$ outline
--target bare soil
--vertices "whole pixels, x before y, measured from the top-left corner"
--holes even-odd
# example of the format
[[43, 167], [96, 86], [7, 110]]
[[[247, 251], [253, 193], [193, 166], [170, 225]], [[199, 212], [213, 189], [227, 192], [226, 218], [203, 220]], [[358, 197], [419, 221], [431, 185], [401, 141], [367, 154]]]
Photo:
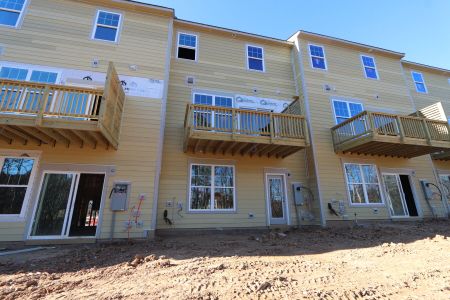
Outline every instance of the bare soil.
[[289, 231], [285, 234], [279, 231], [231, 234], [207, 234], [198, 236], [166, 237], [151, 241], [108, 243], [62, 246], [30, 253], [0, 257], [0, 299], [234, 299], [450, 299], [450, 221], [432, 221], [424, 223], [390, 224], [327, 229], [309, 228]]

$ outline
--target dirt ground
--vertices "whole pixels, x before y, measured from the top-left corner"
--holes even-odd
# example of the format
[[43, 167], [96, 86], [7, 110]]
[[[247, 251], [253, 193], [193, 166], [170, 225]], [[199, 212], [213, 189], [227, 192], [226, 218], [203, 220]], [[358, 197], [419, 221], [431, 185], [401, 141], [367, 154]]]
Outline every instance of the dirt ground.
[[155, 241], [108, 243], [63, 246], [15, 256], [0, 256], [0, 299], [221, 299], [450, 299], [450, 221], [433, 221], [422, 223], [372, 225], [331, 229], [309, 228], [289, 231], [285, 234], [277, 231], [256, 233], [222, 234], [160, 238]]

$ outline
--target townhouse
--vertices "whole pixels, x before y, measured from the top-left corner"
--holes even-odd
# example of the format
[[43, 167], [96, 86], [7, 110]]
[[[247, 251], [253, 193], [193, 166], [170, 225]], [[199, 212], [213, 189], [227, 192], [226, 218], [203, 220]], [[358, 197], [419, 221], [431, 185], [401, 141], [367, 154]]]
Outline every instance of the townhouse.
[[179, 231], [197, 229], [265, 228], [311, 225], [327, 225], [364, 220], [412, 220], [448, 216], [447, 188], [450, 183], [450, 167], [447, 156], [450, 145], [450, 135], [447, 121], [450, 86], [449, 71], [404, 61], [401, 53], [303, 31], [283, 40], [177, 19], [172, 9], [133, 1], [15, 0], [0, 0], [0, 241], [56, 242], [93, 241], [100, 239], [152, 237], [156, 231]]
[[[40, 240], [45, 239], [60, 240], [83, 239], [90, 240], [110, 238], [143, 237], [152, 232], [149, 216], [152, 212], [155, 187], [162, 144], [161, 123], [166, 96], [164, 92], [168, 81], [169, 39], [173, 17], [173, 10], [127, 1], [8, 0], [0, 2], [0, 128], [0, 165], [2, 169], [0, 184], [0, 241]], [[121, 198], [130, 200], [126, 204]]]

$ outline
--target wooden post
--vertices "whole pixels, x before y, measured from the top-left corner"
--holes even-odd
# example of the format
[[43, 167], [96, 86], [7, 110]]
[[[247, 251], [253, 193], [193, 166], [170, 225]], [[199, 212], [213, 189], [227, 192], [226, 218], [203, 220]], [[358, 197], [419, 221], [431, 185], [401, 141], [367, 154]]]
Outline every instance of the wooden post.
[[273, 143], [274, 133], [274, 123], [273, 125], [274, 120], [272, 112], [270, 112], [270, 121], [269, 125], [270, 123], [269, 129], [270, 127], [270, 139], [271, 143]]
[[232, 109], [232, 138], [234, 141], [236, 132], [237, 127], [236, 112], [236, 110], [234, 109]]
[[397, 115], [396, 118], [398, 125], [398, 126], [400, 137], [403, 142], [404, 139], [404, 135], [405, 137], [404, 131], [403, 124], [402, 124], [400, 116]]
[[427, 141], [428, 144], [431, 145], [431, 135], [425, 119], [422, 119], [422, 123], [424, 127], [425, 132]]
[[36, 123], [35, 121], [36, 126], [40, 126], [42, 125], [43, 117], [48, 101], [48, 99], [50, 95], [50, 89], [49, 85], [46, 85], [43, 92], [43, 97], [41, 101], [39, 101], [39, 106], [38, 113], [36, 119]]
[[373, 117], [373, 113], [371, 112], [367, 112], [367, 117], [369, 122], [367, 123], [369, 123], [370, 131], [372, 131], [373, 135], [377, 135], [378, 133], [377, 128], [376, 130], [375, 123]]

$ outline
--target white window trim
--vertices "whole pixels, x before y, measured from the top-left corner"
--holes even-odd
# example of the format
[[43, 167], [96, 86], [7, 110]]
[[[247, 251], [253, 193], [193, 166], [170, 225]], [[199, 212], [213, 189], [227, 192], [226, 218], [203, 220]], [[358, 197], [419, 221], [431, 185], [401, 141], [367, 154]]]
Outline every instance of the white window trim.
[[[423, 73], [416, 71], [411, 71], [411, 77], [413, 81], [416, 92], [423, 94], [427, 94], [428, 92], [428, 91], [423, 74]], [[416, 83], [420, 83], [424, 85], [425, 91], [426, 92], [419, 91], [417, 88], [417, 87]], [[419, 74], [421, 76], [422, 80], [422, 82], [416, 81], [414, 78], [414, 74]]]
[[[100, 9], [98, 9], [94, 20], [93, 27], [91, 35], [91, 40], [103, 42], [108, 43], [118, 44], [120, 39], [120, 35], [122, 30], [123, 14], [116, 11], [112, 11]], [[95, 36], [96, 30], [98, 26], [102, 27], [111, 28], [117, 29], [116, 34], [115, 40], [113, 41], [106, 40], [102, 39], [96, 39]], [[119, 15], [119, 23], [117, 27], [100, 24], [98, 24], [98, 20], [100, 12]]]
[[[378, 71], [377, 65], [376, 62], [375, 57], [364, 54], [361, 54], [360, 57], [363, 70], [363, 72], [365, 76], [366, 79], [377, 80], [381, 79], [380, 78]], [[376, 76], [376, 78], [374, 78], [368, 77], [365, 69], [366, 67], [369, 68], [374, 69]], [[374, 67], [368, 66], [365, 65], [363, 59], [364, 57], [373, 59]]]
[[[219, 94], [217, 94], [209, 92], [203, 92], [197, 91], [192, 93], [192, 103], [194, 104], [196, 95], [200, 95], [211, 96], [213, 99], [211, 106], [216, 106], [215, 100], [216, 102], [216, 97], [224, 98], [228, 98], [232, 99], [232, 106], [228, 108], [234, 108], [234, 97], [229, 95]], [[226, 108], [228, 107], [224, 107], [222, 108]]]
[[[363, 112], [364, 110], [364, 104], [360, 102], [351, 101], [340, 99], [333, 98], [332, 101], [332, 107], [335, 124], [337, 125], [339, 124], [338, 122], [336, 113], [334, 104], [336, 101], [340, 102], [344, 102], [347, 104], [347, 108], [350, 114], [350, 109], [349, 104], [354, 104], [361, 105], [362, 109]], [[352, 118], [352, 116], [351, 116], [346, 119]], [[343, 118], [345, 117], [340, 117]]]
[[43, 66], [37, 65], [23, 64], [19, 63], [11, 62], [0, 61], [0, 70], [4, 67], [12, 68], [27, 69], [28, 71], [25, 81], [30, 81], [31, 77], [33, 71], [39, 71], [56, 73], [58, 74], [56, 80], [55, 84], [59, 84], [61, 80], [61, 77], [62, 71], [59, 69]]
[[[321, 45], [316, 44], [308, 43], [308, 51], [310, 58], [310, 65], [312, 69], [326, 71], [328, 70], [328, 66], [326, 56], [325, 47]], [[324, 60], [325, 69], [314, 67], [312, 59], [314, 58], [312, 57], [323, 58]], [[322, 48], [323, 53], [323, 57], [317, 56], [311, 54], [311, 50], [310, 46], [313, 46]]]
[[[27, 187], [27, 189], [22, 206], [20, 214], [0, 214], [0, 222], [24, 222], [33, 190], [35, 177], [39, 166], [40, 154], [42, 153], [39, 151], [20, 151], [4, 150], [0, 150], [0, 168], [4, 167], [3, 166], [3, 162], [4, 158], [27, 158], [34, 159], [33, 169], [31, 173]], [[24, 153], [28, 156], [23, 156]]]
[[[363, 163], [353, 162], [343, 162], [343, 169], [349, 205], [352, 207], [381, 207], [385, 206], [385, 203], [383, 193], [383, 188], [382, 183], [380, 180], [380, 176], [378, 168], [376, 164], [367, 162]], [[358, 183], [363, 185], [364, 199], [367, 202], [363, 203], [352, 203], [351, 198], [349, 187], [349, 185], [354, 183], [349, 183], [347, 176], [345, 165], [358, 165], [360, 169], [361, 173], [362, 183]], [[372, 203], [368, 202], [368, 197], [367, 193], [366, 184], [376, 184], [374, 183], [366, 183], [365, 181], [364, 174], [362, 168], [365, 165], [369, 165], [374, 167], [375, 169], [378, 183], [377, 183], [379, 190], [381, 201], [380, 203]]]
[[[197, 62], [198, 60], [198, 53], [199, 39], [198, 34], [191, 33], [185, 32], [178, 32], [177, 35], [177, 40], [176, 55], [176, 59], [179, 59], [185, 61], [190, 61]], [[194, 47], [182, 45], [179, 44], [181, 34], [193, 36], [197, 37], [196, 38], [196, 46]], [[180, 47], [188, 49], [192, 49], [195, 50], [195, 60], [192, 60], [178, 57], [179, 49]]]
[[[265, 52], [263, 47], [261, 46], [250, 44], [246, 44], [245, 49], [246, 56], [247, 70], [257, 72], [264, 73], [266, 72], [265, 59]], [[258, 48], [262, 50], [262, 59], [254, 57], [249, 57], [248, 52], [248, 48], [251, 47]], [[262, 61], [262, 64], [263, 70], [250, 69], [249, 58], [260, 60]]]
[[[235, 176], [236, 170], [235, 165], [227, 164], [214, 164], [194, 163], [190, 163], [189, 166], [188, 199], [188, 212], [197, 213], [204, 213], [208, 214], [215, 213], [233, 213], [237, 211], [236, 186], [236, 174]], [[207, 166], [211, 166], [211, 187], [210, 185], [211, 192], [210, 205], [210, 209], [191, 209], [192, 178], [192, 165]], [[213, 209], [213, 194], [215, 187], [214, 180], [213, 176], [214, 176], [214, 167], [232, 167], [233, 171], [233, 209]], [[226, 188], [231, 188], [230, 186]]]
[[18, 18], [15, 26], [8, 25], [4, 24], [0, 24], [0, 26], [17, 29], [21, 27], [25, 13], [26, 9], [27, 9], [29, 0], [25, 0], [21, 11], [15, 10], [10, 9], [0, 8], [0, 10], [17, 13], [19, 13], [19, 17]]

